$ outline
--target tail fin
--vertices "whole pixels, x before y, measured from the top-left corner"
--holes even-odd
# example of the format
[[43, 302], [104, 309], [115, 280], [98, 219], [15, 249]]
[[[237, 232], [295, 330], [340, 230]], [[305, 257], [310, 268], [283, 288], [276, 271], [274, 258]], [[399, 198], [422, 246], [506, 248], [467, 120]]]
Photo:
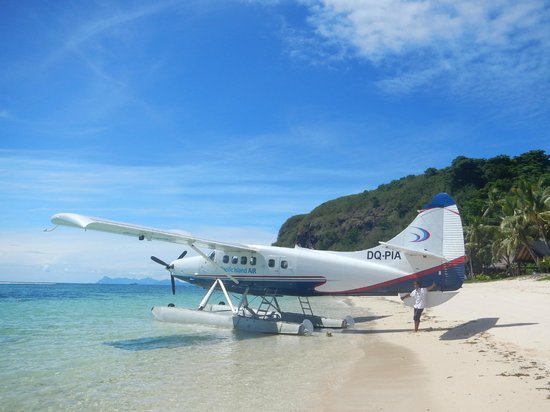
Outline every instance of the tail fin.
[[[441, 260], [441, 265], [438, 269], [438, 277], [433, 279], [443, 290], [455, 290], [461, 287], [464, 280], [464, 244], [462, 224], [458, 209], [453, 199], [446, 193], [439, 193], [421, 210], [411, 224], [404, 230], [388, 242], [380, 242], [386, 247], [400, 251], [411, 257], [418, 256], [428, 256]], [[425, 273], [418, 273], [419, 277]]]

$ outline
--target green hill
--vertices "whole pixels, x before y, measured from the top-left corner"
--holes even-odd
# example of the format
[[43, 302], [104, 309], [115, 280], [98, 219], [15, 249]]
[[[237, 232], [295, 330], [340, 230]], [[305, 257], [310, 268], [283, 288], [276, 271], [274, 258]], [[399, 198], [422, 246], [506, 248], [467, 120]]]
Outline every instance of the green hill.
[[477, 159], [460, 156], [455, 159], [450, 166], [442, 169], [429, 168], [422, 175], [410, 175], [380, 186], [374, 190], [342, 197], [322, 204], [309, 213], [291, 217], [281, 227], [275, 245], [291, 247], [295, 245], [322, 250], [359, 250], [375, 246], [380, 241], [388, 240], [398, 233], [412, 221], [418, 210], [436, 194], [443, 191], [452, 195], [460, 208], [465, 227], [482, 215], [487, 206], [492, 193], [506, 194], [518, 185], [520, 181], [539, 182], [546, 188], [550, 180], [550, 158], [543, 150], [533, 150], [513, 158], [503, 155], [488, 159]]

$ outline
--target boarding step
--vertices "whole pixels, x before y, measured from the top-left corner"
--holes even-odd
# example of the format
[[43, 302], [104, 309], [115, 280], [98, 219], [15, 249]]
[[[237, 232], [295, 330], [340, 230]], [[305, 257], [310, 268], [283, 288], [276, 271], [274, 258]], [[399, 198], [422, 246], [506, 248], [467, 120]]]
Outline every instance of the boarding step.
[[302, 311], [304, 315], [305, 316], [309, 316], [313, 317], [314, 316], [308, 297], [298, 297], [299, 302], [301, 306]]
[[271, 295], [272, 296], [261, 296], [261, 302], [256, 311], [256, 314], [260, 317], [267, 317], [271, 318], [275, 316], [275, 314], [280, 314], [281, 310], [277, 300], [275, 296]]

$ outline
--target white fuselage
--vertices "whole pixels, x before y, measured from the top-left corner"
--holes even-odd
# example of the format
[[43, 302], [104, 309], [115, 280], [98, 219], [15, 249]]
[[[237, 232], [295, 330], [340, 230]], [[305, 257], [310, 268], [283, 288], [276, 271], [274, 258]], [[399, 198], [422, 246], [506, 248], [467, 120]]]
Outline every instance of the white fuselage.
[[[209, 287], [216, 278], [221, 278], [230, 290], [242, 293], [248, 287], [250, 293], [264, 294], [267, 290], [275, 293], [304, 296], [332, 294], [388, 295], [411, 290], [413, 278], [441, 276], [441, 261], [429, 256], [409, 256], [382, 246], [358, 252], [341, 252], [319, 251], [301, 248], [285, 248], [270, 246], [250, 246], [258, 252], [227, 252], [217, 251], [207, 259], [201, 256], [191, 257], [173, 261], [173, 274], [179, 279], [205, 287]], [[432, 267], [429, 271], [418, 272], [427, 267]], [[228, 275], [239, 283], [234, 282]]]

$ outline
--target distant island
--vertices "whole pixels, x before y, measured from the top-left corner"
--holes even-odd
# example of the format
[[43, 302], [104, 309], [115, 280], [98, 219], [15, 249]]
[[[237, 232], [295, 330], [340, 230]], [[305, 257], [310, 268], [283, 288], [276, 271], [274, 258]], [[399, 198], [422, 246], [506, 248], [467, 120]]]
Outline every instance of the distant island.
[[106, 276], [97, 281], [97, 284], [115, 284], [130, 285], [134, 284], [139, 285], [165, 285], [170, 286], [170, 279], [157, 280], [149, 277], [144, 278], [140, 279], [128, 278], [113, 278]]

